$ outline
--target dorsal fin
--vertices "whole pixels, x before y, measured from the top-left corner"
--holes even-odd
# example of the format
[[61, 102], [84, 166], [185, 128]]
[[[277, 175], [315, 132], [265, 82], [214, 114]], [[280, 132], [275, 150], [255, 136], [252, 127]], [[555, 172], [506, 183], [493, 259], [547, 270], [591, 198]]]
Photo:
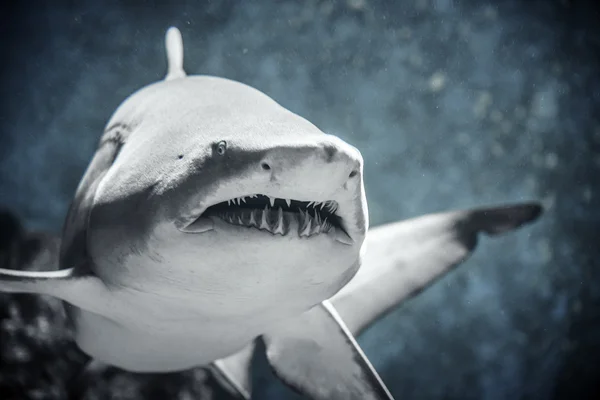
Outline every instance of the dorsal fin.
[[170, 27], [167, 31], [165, 39], [168, 67], [167, 76], [166, 74], [165, 80], [170, 80], [185, 77], [186, 73], [183, 69], [183, 42], [181, 33], [177, 27]]

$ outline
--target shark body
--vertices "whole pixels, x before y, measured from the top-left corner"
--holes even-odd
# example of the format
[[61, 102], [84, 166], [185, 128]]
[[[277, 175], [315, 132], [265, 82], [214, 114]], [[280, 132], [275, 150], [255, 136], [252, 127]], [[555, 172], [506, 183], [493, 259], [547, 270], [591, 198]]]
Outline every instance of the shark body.
[[179, 30], [170, 28], [166, 39], [169, 70], [165, 79], [133, 94], [114, 113], [75, 195], [63, 230], [58, 271], [34, 272], [0, 269], [0, 291], [48, 294], [64, 300], [80, 348], [96, 360], [133, 372], [171, 372], [210, 364], [240, 396], [248, 398], [252, 392], [249, 371], [257, 337], [264, 343], [266, 354], [275, 374], [298, 392], [314, 399], [388, 399], [393, 398], [353, 338], [367, 325], [459, 263], [474, 248], [478, 232], [494, 234], [512, 230], [536, 218], [541, 210], [537, 203], [440, 214], [368, 230], [368, 211], [362, 176], [363, 160], [357, 149], [289, 111], [258, 90], [240, 83], [211, 76], [187, 76], [183, 70], [183, 46]]

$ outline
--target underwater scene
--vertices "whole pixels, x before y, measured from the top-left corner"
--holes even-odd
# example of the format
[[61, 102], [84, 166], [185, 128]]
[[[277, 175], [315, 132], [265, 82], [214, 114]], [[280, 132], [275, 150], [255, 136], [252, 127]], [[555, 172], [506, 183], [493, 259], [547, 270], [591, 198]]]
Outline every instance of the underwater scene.
[[600, 35], [600, 8], [591, 0], [403, 0], [247, 0], [81, 2], [31, 0], [0, 5], [0, 399], [278, 399], [533, 400], [600, 399]]

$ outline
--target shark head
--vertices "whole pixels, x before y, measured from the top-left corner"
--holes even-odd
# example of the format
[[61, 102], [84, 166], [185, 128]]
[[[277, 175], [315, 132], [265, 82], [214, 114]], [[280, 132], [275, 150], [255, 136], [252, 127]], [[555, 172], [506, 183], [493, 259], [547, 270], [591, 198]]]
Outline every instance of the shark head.
[[287, 303], [291, 309], [304, 310], [330, 297], [348, 282], [359, 267], [361, 250], [368, 226], [367, 208], [363, 183], [363, 161], [359, 151], [339, 138], [324, 133], [311, 123], [281, 106], [265, 94], [244, 84], [217, 77], [180, 75], [144, 88], [127, 99], [117, 110], [107, 125], [103, 141], [120, 140], [120, 150], [97, 189], [88, 227], [88, 246], [97, 272], [105, 281], [175, 297], [201, 293], [213, 297], [209, 308], [216, 313], [256, 313], [257, 309], [269, 310], [278, 299], [295, 299]]

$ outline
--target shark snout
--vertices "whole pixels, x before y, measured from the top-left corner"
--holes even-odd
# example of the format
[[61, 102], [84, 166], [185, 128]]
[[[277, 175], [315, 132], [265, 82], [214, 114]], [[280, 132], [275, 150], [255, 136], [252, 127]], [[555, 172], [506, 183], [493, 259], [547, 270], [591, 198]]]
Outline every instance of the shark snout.
[[270, 181], [278, 186], [289, 186], [305, 192], [309, 191], [323, 194], [343, 188], [349, 188], [348, 184], [360, 176], [362, 169], [362, 158], [358, 150], [336, 137], [327, 135], [325, 139], [312, 142], [298, 144], [277, 146], [267, 151], [260, 163], [260, 170], [269, 177]]

